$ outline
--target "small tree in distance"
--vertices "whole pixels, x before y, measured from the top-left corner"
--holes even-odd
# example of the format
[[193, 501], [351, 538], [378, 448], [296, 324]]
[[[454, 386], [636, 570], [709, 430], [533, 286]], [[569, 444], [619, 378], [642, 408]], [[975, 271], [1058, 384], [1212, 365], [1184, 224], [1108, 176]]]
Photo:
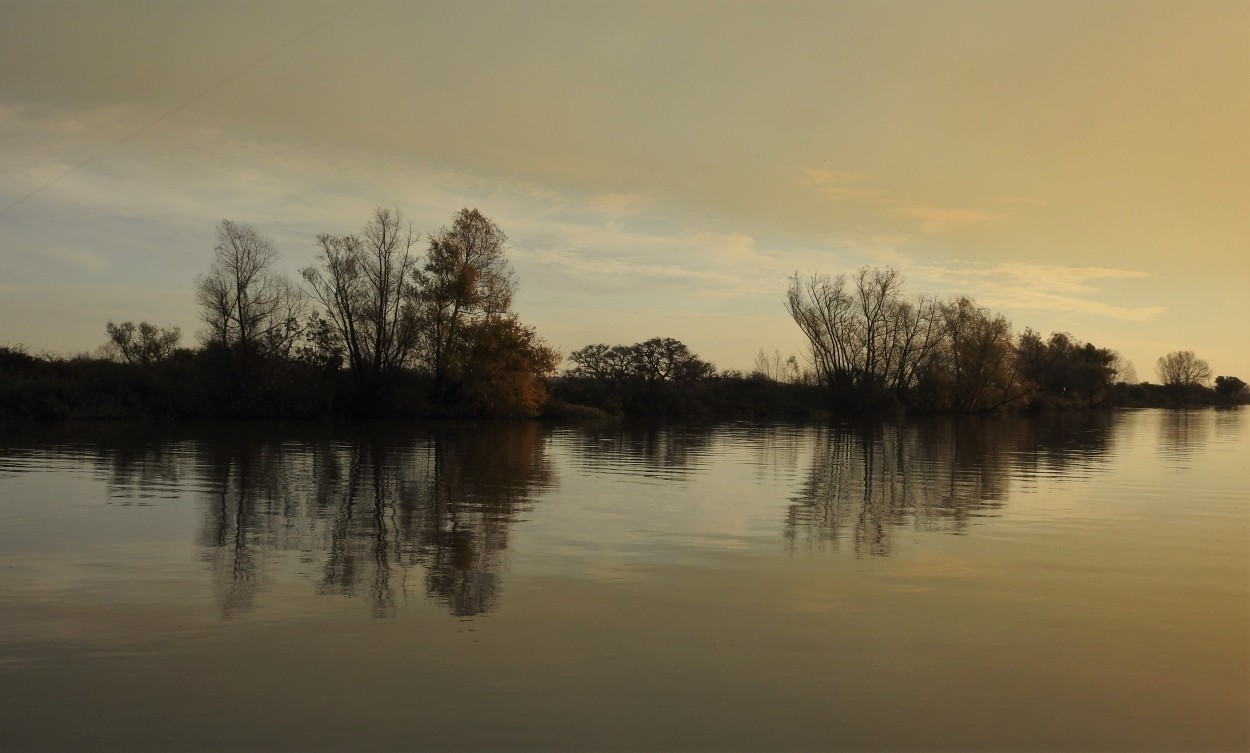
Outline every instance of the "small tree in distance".
[[795, 384], [801, 383], [803, 379], [802, 369], [795, 355], [791, 355], [787, 358], [783, 359], [779, 350], [774, 350], [773, 355], [768, 355], [761, 347], [756, 356], [752, 376], [758, 378], [771, 381]]
[[1218, 397], [1225, 401], [1232, 402], [1238, 402], [1246, 397], [1247, 384], [1239, 378], [1234, 376], [1217, 376], [1215, 379], [1215, 390]]
[[1118, 352], [1112, 351], [1114, 357], [1111, 366], [1114, 373], [1114, 378], [1117, 383], [1137, 384], [1138, 379], [1135, 367], [1132, 361], [1126, 358]]
[[1207, 362], [1196, 357], [1193, 351], [1175, 351], [1159, 358], [1156, 365], [1156, 371], [1163, 385], [1190, 386], [1204, 386], [1210, 381], [1212, 374], [1211, 370]]
[[178, 345], [181, 335], [180, 327], [174, 326], [162, 328], [144, 321], [136, 325], [129, 320], [118, 325], [109, 320], [106, 325], [106, 331], [109, 337], [109, 343], [116, 348], [126, 362], [133, 364], [145, 365], [157, 362], [171, 355]]
[[600, 344], [589, 345], [573, 352], [569, 358], [576, 366], [565, 373], [572, 378], [587, 378], [599, 381], [637, 380], [641, 382], [689, 384], [713, 376], [716, 372], [715, 365], [701, 359], [683, 343], [674, 338], [656, 338], [627, 346], [623, 345], [611, 346]]

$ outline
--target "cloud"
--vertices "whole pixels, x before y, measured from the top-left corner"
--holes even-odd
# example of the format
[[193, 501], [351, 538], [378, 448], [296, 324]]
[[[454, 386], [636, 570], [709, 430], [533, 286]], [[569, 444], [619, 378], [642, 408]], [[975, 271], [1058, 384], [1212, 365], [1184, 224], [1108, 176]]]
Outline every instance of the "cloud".
[[1123, 306], [1092, 298], [1104, 290], [1092, 282], [1102, 280], [1128, 280], [1149, 277], [1144, 272], [1103, 267], [1079, 267], [1011, 262], [984, 264], [957, 262], [949, 265], [919, 267], [916, 272], [918, 278], [951, 294], [973, 291], [980, 302], [993, 308], [1074, 312], [1129, 322], [1143, 322], [1152, 321], [1168, 310], [1165, 306]]
[[42, 250], [43, 255], [63, 266], [68, 265], [72, 270], [95, 274], [109, 269], [112, 265], [112, 261], [98, 253], [90, 250], [72, 250], [59, 247], [49, 247]]
[[1005, 215], [992, 213], [979, 209], [953, 208], [919, 205], [901, 207], [900, 214], [920, 221], [921, 227], [927, 233], [944, 233], [961, 226], [989, 222], [1000, 222], [1006, 219]]
[[679, 284], [686, 291], [721, 296], [749, 295], [776, 291], [785, 273], [776, 260], [757, 249], [755, 239], [746, 234], [699, 231], [666, 232], [648, 228], [644, 222], [632, 227], [614, 223], [603, 224], [566, 222], [531, 228], [539, 236], [530, 244], [514, 250], [519, 262], [541, 266], [589, 282], [600, 288], [611, 288], [633, 297], [654, 287]]
[[[857, 173], [824, 169], [805, 169], [799, 180], [799, 186], [811, 189], [824, 200], [833, 203], [858, 203], [874, 209], [881, 215], [901, 217], [916, 221], [925, 233], [940, 234], [968, 225], [1006, 221], [1010, 216], [1003, 211], [995, 212], [979, 208], [939, 206], [900, 198], [884, 186], [874, 177]], [[995, 202], [1007, 205], [1036, 207], [1040, 204], [1035, 200], [1009, 197]]]
[[1050, 206], [1050, 202], [1030, 197], [1020, 196], [1005, 196], [994, 199], [994, 203], [1038, 209]]
[[645, 209], [652, 202], [649, 197], [641, 193], [608, 193], [590, 197], [588, 201], [589, 206], [610, 216], [619, 217], [625, 217], [637, 215]]
[[798, 185], [813, 189], [821, 198], [833, 202], [862, 201], [877, 202], [887, 200], [887, 191], [872, 177], [856, 173], [814, 168], [804, 170]]

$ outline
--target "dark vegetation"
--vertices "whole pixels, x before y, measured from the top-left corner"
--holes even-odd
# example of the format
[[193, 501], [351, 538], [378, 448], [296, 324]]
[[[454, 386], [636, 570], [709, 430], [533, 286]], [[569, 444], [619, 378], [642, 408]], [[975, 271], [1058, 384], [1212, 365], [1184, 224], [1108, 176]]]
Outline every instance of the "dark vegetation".
[[521, 417], [590, 418], [625, 416], [800, 418], [835, 413], [982, 413], [1012, 410], [1063, 410], [1121, 406], [1229, 405], [1247, 402], [1246, 384], [1234, 376], [1211, 377], [1210, 366], [1187, 350], [1166, 354], [1155, 367], [1162, 384], [1137, 383], [1133, 367], [1114, 352], [1057, 332], [1045, 338], [1028, 328], [1016, 338], [1007, 319], [964, 296], [948, 300], [903, 294], [903, 279], [895, 270], [864, 267], [853, 276], [793, 275], [784, 304], [810, 345], [805, 360], [760, 352], [752, 372], [719, 371], [676, 339], [658, 337], [630, 345], [591, 344], [570, 353], [572, 367], [556, 375], [562, 357], [510, 310], [518, 283], [504, 254], [507, 238], [498, 226], [475, 209], [458, 211], [451, 225], [422, 237], [404, 225], [398, 210], [378, 209], [359, 235], [317, 235], [319, 255], [297, 284], [273, 270], [277, 255], [272, 242], [248, 225], [224, 220], [218, 227], [209, 270], [194, 281], [203, 325], [199, 347], [182, 347], [179, 328], [129, 322], [105, 324], [108, 341], [94, 356], [33, 356], [20, 347], [0, 346], [0, 419], [92, 419]]
[[1113, 350], [1081, 342], [1068, 333], [1052, 333], [1047, 339], [1028, 328], [1017, 338], [1005, 317], [963, 297], [943, 301], [931, 296], [905, 296], [902, 278], [895, 270], [864, 267], [852, 277], [819, 275], [791, 277], [786, 306], [809, 342], [813, 373], [807, 378], [827, 387], [832, 409], [842, 412], [900, 410], [927, 412], [982, 413], [1014, 409], [1031, 410], [1234, 404], [1248, 400], [1244, 384], [1236, 377], [1218, 377], [1215, 390], [1208, 386], [1212, 370], [1189, 350], [1163, 355], [1155, 366], [1162, 384], [1137, 383], [1134, 367]]

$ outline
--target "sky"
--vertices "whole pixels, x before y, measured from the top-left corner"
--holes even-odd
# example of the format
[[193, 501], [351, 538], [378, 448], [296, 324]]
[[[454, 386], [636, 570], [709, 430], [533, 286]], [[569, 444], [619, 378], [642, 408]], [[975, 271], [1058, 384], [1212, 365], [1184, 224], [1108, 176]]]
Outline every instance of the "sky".
[[821, 2], [392, 2], [369, 0], [240, 2], [0, 1], [0, 344], [65, 355], [96, 350], [109, 320], [179, 325], [190, 343], [200, 329], [192, 283], [211, 263], [215, 226], [223, 219], [249, 223], [274, 240], [287, 275], [315, 262], [317, 233], [358, 233], [377, 206], [398, 208], [417, 233], [434, 232], [463, 207], [478, 208], [505, 231], [520, 287], [514, 306], [523, 320], [566, 354], [585, 345], [674, 337], [722, 368], [751, 369], [758, 351], [803, 354], [805, 342], [782, 305], [790, 273], [851, 273], [865, 265], [897, 268], [913, 294], [965, 295], [1044, 335], [1058, 330], [1120, 353], [1149, 381], [1158, 357], [1173, 350], [1194, 350], [1217, 374], [1250, 375], [1250, 2], [1042, 1]]

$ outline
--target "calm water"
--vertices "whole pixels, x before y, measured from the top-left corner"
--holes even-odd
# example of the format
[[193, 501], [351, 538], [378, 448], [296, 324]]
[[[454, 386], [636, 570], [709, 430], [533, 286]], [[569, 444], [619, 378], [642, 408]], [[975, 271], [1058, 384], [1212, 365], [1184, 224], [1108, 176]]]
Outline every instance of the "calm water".
[[221, 426], [0, 427], [0, 750], [878, 750], [1246, 750], [1250, 743], [1250, 426], [1246, 412], [1205, 410], [1026, 419], [920, 420], [886, 425], [555, 428], [536, 425], [315, 427]]

